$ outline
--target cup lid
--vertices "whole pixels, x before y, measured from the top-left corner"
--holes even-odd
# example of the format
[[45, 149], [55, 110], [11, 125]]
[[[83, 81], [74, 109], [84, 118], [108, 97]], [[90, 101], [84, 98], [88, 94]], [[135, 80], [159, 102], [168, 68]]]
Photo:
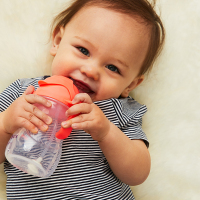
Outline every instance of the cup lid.
[[33, 93], [35, 94], [43, 96], [46, 96], [57, 100], [69, 106], [73, 105], [72, 104], [71, 101], [74, 99], [75, 95], [79, 93], [79, 92], [76, 86], [74, 85], [72, 80], [66, 77], [62, 76], [61, 76], [56, 75], [52, 76], [43, 80], [38, 81], [39, 86], [41, 86]]

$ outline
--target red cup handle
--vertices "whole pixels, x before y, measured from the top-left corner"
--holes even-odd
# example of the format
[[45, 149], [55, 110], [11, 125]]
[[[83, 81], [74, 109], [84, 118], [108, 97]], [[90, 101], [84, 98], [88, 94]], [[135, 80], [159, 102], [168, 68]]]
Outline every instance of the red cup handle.
[[70, 134], [72, 130], [72, 128], [71, 127], [64, 129], [66, 128], [61, 127], [60, 129], [56, 134], [56, 138], [61, 139], [66, 139]]

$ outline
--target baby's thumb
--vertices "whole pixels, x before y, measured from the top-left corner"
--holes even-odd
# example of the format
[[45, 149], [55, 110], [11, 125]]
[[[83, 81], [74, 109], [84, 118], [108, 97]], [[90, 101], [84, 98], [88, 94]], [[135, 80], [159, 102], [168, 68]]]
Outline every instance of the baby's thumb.
[[33, 93], [35, 90], [34, 86], [31, 85], [29, 86], [28, 87], [24, 93], [25, 95], [32, 94], [33, 94]]
[[85, 103], [92, 104], [93, 103], [91, 97], [86, 93], [79, 93], [78, 95], [77, 93], [72, 101], [72, 104]]

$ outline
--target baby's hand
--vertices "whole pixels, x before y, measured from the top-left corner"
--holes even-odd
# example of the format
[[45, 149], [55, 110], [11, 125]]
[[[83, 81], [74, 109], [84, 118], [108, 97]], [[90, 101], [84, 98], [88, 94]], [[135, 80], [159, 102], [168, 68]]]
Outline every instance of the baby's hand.
[[108, 134], [110, 127], [110, 123], [111, 123], [106, 117], [102, 111], [98, 106], [93, 103], [89, 95], [85, 93], [80, 93], [75, 96], [75, 97], [73, 101], [73, 106], [69, 108], [66, 112], [67, 117], [78, 114], [80, 115], [66, 121], [62, 122], [62, 126], [63, 128], [67, 128], [71, 127], [74, 129], [81, 129], [90, 134], [94, 140], [98, 141], [102, 141], [104, 137]]
[[42, 104], [43, 105], [47, 107], [51, 107], [51, 102], [48, 101], [44, 98], [40, 96], [33, 94], [34, 90], [34, 86], [29, 86], [24, 93], [24, 94], [14, 101], [2, 114], [2, 120], [5, 133], [9, 133], [13, 134], [18, 128], [22, 128], [23, 127], [32, 132], [33, 133], [37, 133], [39, 129], [45, 132], [48, 128], [48, 124], [52, 123], [52, 119], [34, 105], [36, 103]]

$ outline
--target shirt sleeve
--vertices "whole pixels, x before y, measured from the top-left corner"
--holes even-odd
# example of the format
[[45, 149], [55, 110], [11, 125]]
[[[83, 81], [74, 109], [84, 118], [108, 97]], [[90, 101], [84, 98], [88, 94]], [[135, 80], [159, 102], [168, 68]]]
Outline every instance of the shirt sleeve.
[[36, 90], [39, 87], [38, 82], [39, 80], [43, 80], [50, 76], [40, 76], [42, 77], [33, 78], [29, 78], [19, 79], [15, 81], [3, 91], [0, 95], [0, 112], [2, 112], [8, 108], [12, 103], [14, 101], [20, 96], [24, 93], [28, 86], [32, 85]]
[[134, 139], [143, 140], [147, 147], [149, 147], [149, 143], [147, 138], [145, 134], [142, 129], [142, 118], [145, 113], [146, 113], [147, 109], [145, 105], [140, 104], [132, 98], [128, 97], [129, 98], [119, 99], [111, 99], [95, 102], [101, 109], [109, 120], [113, 123], [125, 134], [131, 139]]
[[149, 143], [147, 138], [146, 135], [142, 129], [142, 118], [144, 114], [145, 114], [147, 110], [145, 105], [141, 106], [135, 115], [127, 119], [130, 119], [128, 120], [120, 127], [121, 131], [125, 133], [130, 139], [134, 139], [143, 140], [147, 147], [149, 147]]
[[0, 112], [2, 112], [8, 108], [12, 103], [14, 101], [20, 96], [21, 84], [19, 79], [17, 80], [7, 87], [0, 95]]

